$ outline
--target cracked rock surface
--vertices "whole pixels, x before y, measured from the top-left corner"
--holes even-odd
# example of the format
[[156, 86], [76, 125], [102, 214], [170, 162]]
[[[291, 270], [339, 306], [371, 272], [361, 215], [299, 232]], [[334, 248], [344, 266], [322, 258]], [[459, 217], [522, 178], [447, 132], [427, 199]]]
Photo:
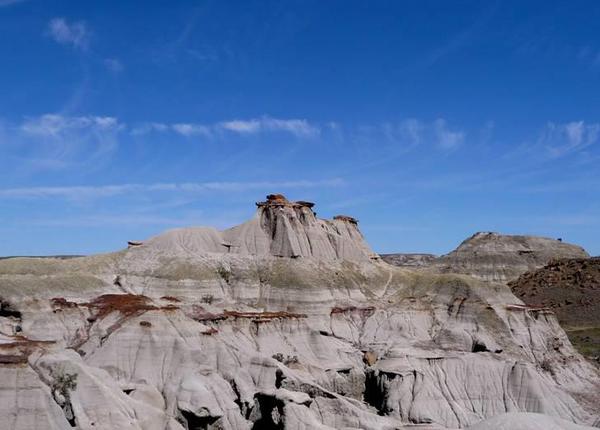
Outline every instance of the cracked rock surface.
[[599, 422], [600, 373], [574, 350], [551, 310], [526, 306], [503, 283], [485, 282], [470, 276], [409, 270], [384, 263], [370, 250], [353, 218], [341, 216], [331, 221], [317, 219], [309, 202], [291, 202], [277, 194], [258, 204], [256, 216], [245, 224], [222, 232], [209, 228], [175, 229], [116, 253], [69, 259], [16, 258], [0, 260], [0, 427], [13, 430], [46, 429], [361, 429], [433, 428], [514, 429], [584, 429]]

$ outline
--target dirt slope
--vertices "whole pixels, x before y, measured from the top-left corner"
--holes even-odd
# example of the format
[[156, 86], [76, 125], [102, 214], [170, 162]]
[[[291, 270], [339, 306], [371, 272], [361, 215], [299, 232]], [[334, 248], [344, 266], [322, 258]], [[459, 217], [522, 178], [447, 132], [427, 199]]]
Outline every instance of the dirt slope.
[[542, 268], [522, 275], [516, 280], [508, 283], [514, 294], [528, 304], [534, 306], [548, 307], [554, 310], [561, 325], [566, 331], [571, 341], [583, 354], [600, 362], [600, 257], [592, 258], [562, 259], [554, 260]]

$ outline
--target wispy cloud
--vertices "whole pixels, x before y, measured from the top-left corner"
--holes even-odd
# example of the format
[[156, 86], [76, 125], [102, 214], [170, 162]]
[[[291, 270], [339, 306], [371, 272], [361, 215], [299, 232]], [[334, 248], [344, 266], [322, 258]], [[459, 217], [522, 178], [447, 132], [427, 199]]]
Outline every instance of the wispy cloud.
[[181, 135], [186, 137], [199, 136], [210, 137], [212, 134], [210, 127], [202, 124], [184, 123], [178, 123], [171, 126], [172, 130]]
[[131, 130], [131, 135], [143, 135], [148, 134], [154, 132], [165, 132], [170, 129], [170, 125], [158, 122], [152, 122], [148, 123], [144, 123], [136, 126]]
[[39, 117], [29, 118], [24, 121], [21, 126], [21, 130], [26, 133], [40, 136], [57, 137], [66, 132], [74, 130], [109, 131], [114, 131], [125, 127], [116, 118], [107, 116], [106, 117], [96, 116], [82, 116], [72, 117], [55, 114], [46, 114]]
[[600, 123], [595, 123], [587, 124], [581, 120], [560, 124], [549, 122], [544, 129], [539, 139], [539, 144], [545, 147], [551, 157], [556, 158], [564, 156], [568, 154], [581, 151], [590, 146], [598, 143], [600, 136]]
[[227, 121], [220, 123], [221, 128], [234, 132], [239, 133], [255, 133], [261, 130], [261, 124], [259, 120], [253, 119], [251, 120], [237, 120]]
[[[91, 115], [72, 116], [54, 113], [49, 113], [38, 116], [27, 117], [19, 123], [0, 122], [0, 141], [1, 155], [6, 159], [12, 155], [24, 170], [53, 170], [79, 166], [83, 167], [92, 162], [97, 169], [113, 155], [123, 141], [127, 139], [126, 133], [132, 136], [142, 136], [159, 133], [163, 134], [168, 133], [188, 139], [195, 138], [217, 140], [224, 140], [230, 133], [243, 137], [253, 133], [268, 133], [279, 131], [303, 138], [318, 133], [319, 127], [304, 120], [263, 117], [257, 121], [259, 131], [249, 131], [245, 121], [237, 120], [221, 121], [210, 124], [195, 122], [143, 122], [132, 126], [113, 116]], [[252, 124], [252, 120], [246, 122]]]
[[304, 119], [282, 119], [265, 116], [264, 117], [245, 120], [238, 119], [222, 121], [214, 124], [192, 123], [187, 122], [170, 124], [160, 123], [147, 123], [135, 126], [132, 130], [132, 134], [139, 135], [155, 132], [160, 132], [171, 131], [187, 137], [198, 136], [210, 137], [222, 132], [244, 135], [248, 135], [269, 132], [283, 132], [288, 133], [300, 138], [314, 137], [320, 134], [320, 127]]
[[162, 133], [171, 132], [186, 137], [202, 136], [209, 138], [213, 136], [213, 126], [197, 123], [182, 123], [168, 124], [160, 122], [149, 122], [136, 125], [131, 129], [131, 134], [135, 136], [141, 136], [154, 133]]
[[104, 66], [110, 71], [116, 74], [121, 72], [125, 69], [122, 63], [119, 59], [113, 58], [107, 58], [103, 60], [103, 62]]
[[413, 145], [417, 145], [421, 143], [422, 139], [422, 135], [425, 127], [421, 122], [415, 119], [408, 119], [403, 121], [399, 124], [399, 128], [401, 135], [410, 141]]
[[406, 150], [412, 149], [417, 146], [423, 144], [434, 144], [445, 149], [452, 149], [458, 147], [464, 142], [466, 133], [461, 130], [450, 130], [445, 119], [438, 119], [432, 122], [428, 122], [413, 118], [409, 118], [396, 122], [388, 122], [375, 126], [371, 125], [359, 127], [357, 131], [349, 131], [361, 142], [379, 142], [380, 145], [392, 146]]
[[243, 192], [251, 190], [294, 189], [299, 189], [344, 186], [344, 181], [338, 177], [319, 181], [307, 180], [272, 182], [274, 181], [240, 182], [163, 183], [143, 184], [126, 184], [95, 186], [40, 187], [10, 188], [0, 189], [0, 198], [63, 198], [76, 200], [81, 199], [111, 197], [133, 193], [167, 192], [194, 193], [227, 192]]
[[10, 156], [11, 152], [19, 159], [21, 168], [42, 169], [60, 169], [79, 165], [83, 166], [90, 162], [99, 167], [102, 160], [106, 160], [118, 146], [120, 133], [126, 127], [118, 119], [108, 116], [69, 116], [57, 114], [46, 114], [41, 116], [25, 118], [20, 124], [5, 126], [5, 132], [0, 135], [0, 144], [4, 157]]
[[77, 49], [83, 50], [87, 50], [89, 46], [90, 36], [90, 31], [84, 21], [78, 21], [69, 23], [65, 18], [53, 18], [48, 25], [48, 30], [51, 37], [57, 42], [64, 45], [69, 45]]
[[320, 130], [318, 127], [311, 124], [306, 119], [280, 119], [265, 117], [260, 120], [261, 128], [270, 131], [281, 131], [288, 132], [297, 136], [314, 136], [319, 134]]
[[461, 145], [464, 141], [465, 137], [465, 132], [461, 131], [453, 130], [455, 131], [449, 129], [445, 120], [443, 119], [438, 119], [433, 123], [434, 131], [438, 141], [438, 145], [442, 148], [447, 149], [454, 149]]
[[196, 225], [200, 218], [197, 216], [186, 216], [180, 218], [149, 214], [129, 213], [121, 213], [117, 214], [83, 215], [77, 217], [61, 218], [57, 219], [37, 218], [27, 220], [27, 225], [31, 226], [54, 227], [71, 227], [75, 226], [82, 227], [91, 227], [116, 225], [123, 226], [157, 225], [174, 226], [185, 226]]
[[0, 0], [0, 7], [5, 7], [21, 3], [22, 3], [28, 0]]

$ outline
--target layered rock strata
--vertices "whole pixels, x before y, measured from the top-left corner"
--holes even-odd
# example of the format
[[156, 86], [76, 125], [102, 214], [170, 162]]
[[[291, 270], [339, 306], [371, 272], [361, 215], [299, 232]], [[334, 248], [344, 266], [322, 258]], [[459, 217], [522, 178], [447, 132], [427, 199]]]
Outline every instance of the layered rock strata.
[[456, 249], [445, 255], [437, 257], [426, 254], [388, 254], [382, 257], [389, 263], [403, 267], [418, 267], [427, 269], [440, 273], [457, 273], [466, 274], [487, 282], [497, 282], [504, 283], [516, 279], [523, 273], [541, 268], [552, 259], [569, 258], [588, 258], [589, 254], [582, 247], [564, 242], [560, 239], [553, 239], [535, 236], [515, 235], [507, 235], [491, 232], [478, 232], [461, 243]]
[[116, 253], [64, 260], [15, 258], [0, 261], [0, 293], [3, 301], [0, 316], [0, 423], [7, 429], [242, 429], [393, 429], [416, 425], [426, 428], [498, 428], [484, 420], [495, 419], [533, 429], [531, 414], [540, 414], [548, 422], [567, 422], [574, 429], [592, 425], [597, 420], [600, 373], [576, 352], [550, 310], [529, 307], [503, 286], [460, 275], [423, 273], [395, 267], [377, 259], [362, 237], [356, 223], [343, 217], [329, 221], [317, 219], [308, 202], [290, 202], [281, 196], [272, 196], [258, 205], [255, 217], [243, 225], [221, 232], [207, 227], [173, 230]]

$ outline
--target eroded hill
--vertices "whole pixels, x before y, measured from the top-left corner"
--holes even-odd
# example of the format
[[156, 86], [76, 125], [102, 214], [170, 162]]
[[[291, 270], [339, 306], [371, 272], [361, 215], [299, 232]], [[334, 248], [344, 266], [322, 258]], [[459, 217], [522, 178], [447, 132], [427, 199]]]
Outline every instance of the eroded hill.
[[430, 254], [388, 254], [381, 257], [389, 263], [402, 267], [415, 267], [426, 268], [441, 273], [457, 273], [466, 274], [488, 282], [498, 282], [505, 283], [516, 278], [523, 273], [540, 268], [554, 258], [586, 258], [590, 256], [582, 247], [564, 242], [560, 239], [553, 239], [535, 236], [515, 235], [505, 235], [493, 232], [479, 232], [465, 240], [454, 250], [447, 254], [436, 258]]
[[9, 429], [265, 429], [395, 429], [417, 424], [424, 428], [493, 428], [499, 424], [526, 427], [538, 422], [565, 423], [575, 429], [597, 423], [600, 386], [600, 373], [574, 350], [552, 311], [528, 306], [502, 284], [485, 282], [469, 276], [415, 271], [388, 265], [370, 250], [352, 217], [341, 216], [329, 221], [316, 218], [310, 202], [290, 202], [278, 194], [258, 204], [254, 219], [223, 232], [208, 228], [177, 229], [115, 253], [71, 259], [14, 258], [0, 261], [0, 290], [3, 302], [0, 317], [0, 421]]

